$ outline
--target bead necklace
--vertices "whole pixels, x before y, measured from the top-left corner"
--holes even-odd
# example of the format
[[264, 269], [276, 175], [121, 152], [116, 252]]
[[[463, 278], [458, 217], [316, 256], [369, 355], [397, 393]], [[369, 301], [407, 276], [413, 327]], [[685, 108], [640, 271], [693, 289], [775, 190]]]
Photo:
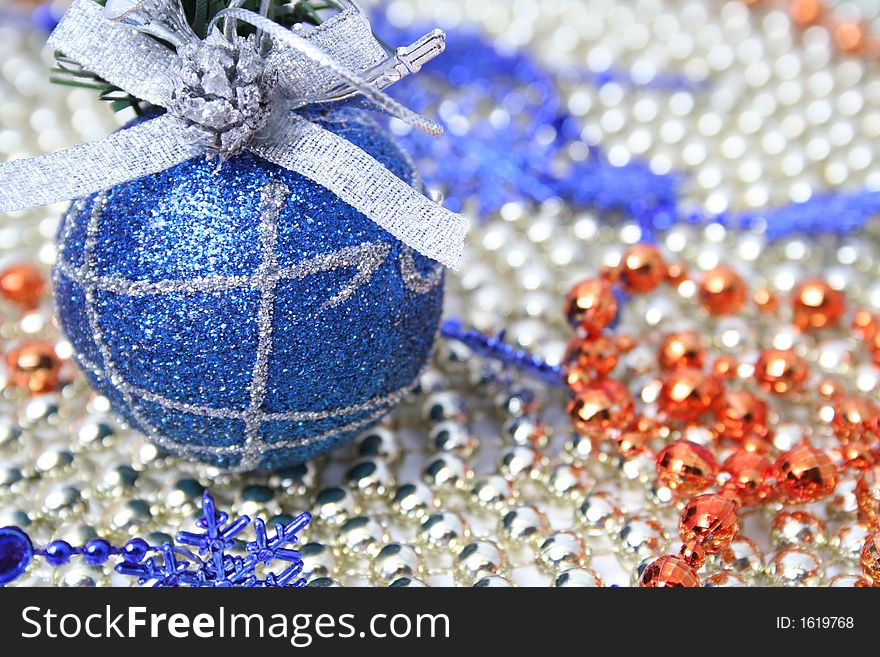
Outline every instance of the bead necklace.
[[[698, 334], [691, 331], [669, 333], [661, 337], [656, 360], [661, 375], [650, 393], [656, 402], [652, 415], [636, 415], [633, 396], [625, 385], [609, 375], [617, 364], [619, 351], [632, 351], [636, 341], [630, 336], [607, 337], [602, 331], [611, 326], [618, 312], [618, 291], [627, 295], [646, 295], [664, 283], [692, 289], [703, 311], [714, 318], [741, 313], [749, 295], [743, 278], [734, 269], [720, 265], [693, 281], [682, 264], [667, 265], [657, 246], [638, 243], [624, 252], [618, 266], [604, 268], [598, 277], [575, 284], [565, 300], [565, 314], [576, 332], [566, 351], [566, 381], [573, 394], [567, 406], [575, 431], [595, 442], [597, 452], [612, 446], [623, 460], [648, 456], [656, 463], [657, 481], [679, 499], [687, 499], [678, 523], [683, 545], [679, 556], [663, 556], [643, 570], [639, 586], [700, 586], [696, 570], [703, 566], [707, 556], [726, 550], [739, 528], [737, 513], [743, 506], [768, 503], [801, 504], [825, 498], [834, 491], [838, 478], [852, 471], [858, 476], [857, 494], [861, 520], [874, 529], [862, 552], [862, 568], [868, 581], [880, 586], [880, 563], [873, 558], [878, 537], [876, 483], [880, 468], [873, 466], [880, 454], [880, 431], [877, 404], [865, 397], [849, 395], [835, 379], [818, 380], [812, 393], [829, 404], [830, 425], [839, 444], [827, 451], [815, 447], [805, 438], [770, 461], [774, 447], [767, 403], [757, 392], [795, 397], [798, 404], [813, 402], [807, 393], [810, 366], [795, 349], [770, 347], [760, 350], [753, 365], [720, 355], [706, 372], [707, 353]], [[819, 278], [810, 278], [795, 286], [791, 294], [791, 323], [800, 331], [811, 333], [836, 328], [846, 313], [845, 295]], [[880, 365], [880, 350], [877, 345], [878, 317], [865, 310], [858, 310], [852, 320], [853, 330], [876, 364]], [[752, 296], [759, 314], [778, 313], [780, 300], [763, 288]], [[792, 552], [781, 556], [783, 569], [787, 561], [810, 557]], [[720, 468], [712, 449], [730, 452]], [[672, 441], [656, 451], [651, 447], [661, 440]], [[800, 565], [810, 573], [819, 565]], [[716, 485], [719, 492], [699, 494]]]

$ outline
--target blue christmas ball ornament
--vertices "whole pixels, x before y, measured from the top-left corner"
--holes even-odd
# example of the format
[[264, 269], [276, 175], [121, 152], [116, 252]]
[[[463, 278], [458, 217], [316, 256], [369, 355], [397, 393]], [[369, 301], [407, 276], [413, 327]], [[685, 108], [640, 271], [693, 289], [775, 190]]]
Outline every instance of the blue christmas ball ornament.
[[[307, 460], [341, 445], [381, 418], [413, 387], [430, 354], [442, 310], [443, 267], [409, 248], [331, 192], [305, 178], [245, 152], [220, 166], [201, 157], [75, 202], [61, 223], [55, 278], [57, 313], [83, 371], [97, 390], [108, 398], [119, 416], [172, 453], [239, 470], [271, 469]], [[320, 115], [319, 123], [365, 150], [409, 184], [420, 185], [410, 161], [383, 130], [362, 113], [351, 108]]]

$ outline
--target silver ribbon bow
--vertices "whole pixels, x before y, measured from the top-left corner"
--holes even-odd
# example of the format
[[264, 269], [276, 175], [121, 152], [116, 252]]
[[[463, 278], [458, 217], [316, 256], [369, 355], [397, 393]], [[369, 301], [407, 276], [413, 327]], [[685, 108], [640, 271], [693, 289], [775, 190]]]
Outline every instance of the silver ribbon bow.
[[[404, 107], [381, 91], [444, 50], [443, 32], [436, 30], [389, 59], [373, 36], [366, 16], [352, 0], [343, 0], [344, 10], [312, 30], [284, 28], [261, 15], [238, 8], [236, 0], [214, 18], [223, 21], [227, 38], [234, 39], [234, 21], [244, 21], [257, 28], [256, 45], [266, 71], [270, 70], [277, 89], [269, 117], [248, 142], [245, 148], [262, 158], [308, 178], [332, 192], [413, 249], [454, 269], [461, 259], [467, 222], [422, 195], [357, 146], [294, 112], [309, 104], [337, 101], [360, 93], [375, 107], [433, 135], [440, 135], [440, 126]], [[49, 39], [49, 44], [108, 82], [149, 103], [168, 108], [174, 104], [181, 64], [179, 53], [149, 35], [156, 35], [180, 49], [198, 40], [185, 23], [176, 0], [115, 0], [127, 10], [111, 21], [93, 0], [75, 0]], [[149, 174], [156, 173], [206, 152], [206, 146], [193, 138], [192, 127], [170, 112], [99, 140], [41, 156], [0, 164], [0, 212], [16, 211], [84, 196]], [[156, 21], [156, 8], [171, 12], [171, 21]], [[219, 36], [217, 29], [201, 44]]]

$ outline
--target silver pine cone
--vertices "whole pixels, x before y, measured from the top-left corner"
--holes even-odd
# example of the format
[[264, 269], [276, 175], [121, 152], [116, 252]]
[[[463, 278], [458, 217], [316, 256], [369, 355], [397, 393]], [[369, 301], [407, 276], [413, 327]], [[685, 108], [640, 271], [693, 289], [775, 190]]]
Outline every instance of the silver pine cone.
[[186, 44], [178, 49], [180, 67], [173, 80], [169, 112], [184, 123], [193, 141], [203, 146], [209, 159], [216, 157], [224, 161], [244, 150], [253, 137], [267, 122], [274, 87], [273, 78], [264, 73], [263, 60], [256, 48], [254, 38], [235, 37], [233, 41], [228, 40], [216, 29], [203, 41]]

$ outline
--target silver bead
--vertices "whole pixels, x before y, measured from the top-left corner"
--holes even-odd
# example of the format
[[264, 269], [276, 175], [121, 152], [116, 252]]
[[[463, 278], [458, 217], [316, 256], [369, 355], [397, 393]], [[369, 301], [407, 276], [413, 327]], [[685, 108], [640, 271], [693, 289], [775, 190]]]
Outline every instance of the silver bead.
[[281, 511], [280, 505], [275, 495], [275, 490], [269, 486], [258, 484], [253, 484], [244, 487], [239, 491], [232, 508], [236, 512], [241, 515], [255, 516], [264, 518], [278, 515]]
[[81, 560], [72, 560], [67, 564], [56, 568], [53, 574], [53, 585], [60, 587], [90, 588], [108, 585], [109, 580], [102, 568], [88, 565]]
[[477, 449], [479, 442], [466, 425], [462, 423], [453, 421], [445, 421], [435, 425], [431, 430], [429, 437], [431, 443], [436, 450], [455, 454], [463, 458], [469, 458]]
[[100, 493], [109, 497], [118, 497], [131, 492], [135, 487], [141, 474], [129, 466], [125, 464], [109, 466], [101, 473], [95, 483], [95, 489]]
[[403, 577], [419, 577], [425, 573], [424, 563], [420, 551], [414, 546], [398, 543], [391, 543], [382, 547], [371, 563], [371, 575], [378, 584], [387, 585]]
[[317, 588], [332, 588], [341, 587], [338, 581], [332, 578], [328, 577], [319, 577], [315, 579], [308, 582], [307, 586]]
[[630, 563], [637, 562], [648, 556], [664, 554], [668, 550], [669, 544], [669, 537], [661, 523], [646, 515], [639, 515], [626, 520], [616, 536], [618, 550], [617, 554], [618, 558]]
[[464, 401], [460, 395], [453, 392], [443, 391], [430, 394], [425, 401], [423, 407], [423, 415], [425, 419], [435, 422], [440, 422], [450, 420], [461, 422], [467, 419], [467, 408]]
[[541, 403], [540, 396], [533, 388], [523, 387], [501, 393], [497, 396], [497, 402], [500, 409], [506, 416], [520, 417], [537, 412], [541, 407]]
[[530, 447], [516, 446], [505, 449], [500, 453], [498, 464], [499, 472], [505, 477], [511, 480], [520, 479], [534, 479], [540, 476], [541, 468], [545, 464], [545, 460], [541, 453]]
[[356, 516], [345, 521], [340, 528], [336, 537], [336, 543], [344, 555], [357, 558], [366, 556], [374, 557], [379, 553], [381, 546], [389, 541], [387, 530], [378, 520], [366, 516]]
[[303, 563], [302, 577], [309, 581], [321, 578], [326, 578], [333, 577], [336, 572], [337, 562], [336, 557], [331, 548], [323, 543], [315, 542], [302, 544], [298, 549]]
[[293, 465], [274, 472], [270, 475], [267, 483], [279, 493], [285, 497], [303, 497], [311, 493], [317, 482], [318, 475], [317, 468], [313, 462], [309, 462]]
[[505, 513], [500, 522], [499, 533], [500, 538], [514, 544], [525, 543], [535, 547], [539, 546], [550, 531], [550, 523], [544, 511], [533, 505], [523, 505], [516, 507]]
[[498, 575], [490, 575], [478, 579], [473, 585], [474, 588], [511, 588], [516, 586], [513, 581], [506, 577]]
[[563, 463], [553, 466], [545, 478], [545, 484], [548, 490], [554, 497], [565, 500], [578, 500], [595, 487], [597, 481], [583, 468], [569, 464]]
[[703, 580], [703, 587], [716, 588], [748, 587], [747, 581], [735, 573], [729, 570], [725, 570], [714, 574]]
[[603, 491], [598, 491], [587, 496], [579, 506], [576, 512], [576, 522], [589, 536], [599, 536], [617, 533], [623, 524], [624, 520], [624, 513], [618, 500], [610, 493]]
[[470, 530], [467, 522], [461, 515], [447, 511], [438, 511], [427, 516], [420, 527], [418, 534], [418, 541], [425, 548], [436, 551], [448, 549], [457, 550], [470, 537]]
[[352, 493], [346, 489], [338, 487], [332, 487], [318, 492], [311, 511], [314, 521], [318, 528], [325, 527], [339, 527], [351, 517], [357, 514], [359, 510]]
[[401, 577], [388, 584], [389, 588], [424, 588], [428, 586], [423, 580], [418, 578], [405, 576], [406, 577]]
[[96, 449], [108, 445], [117, 434], [118, 429], [115, 423], [109, 418], [101, 416], [87, 416], [79, 425], [76, 431], [76, 444], [81, 449]]
[[505, 422], [502, 428], [502, 436], [508, 444], [532, 447], [539, 450], [547, 446], [551, 436], [549, 428], [536, 417], [529, 415], [525, 415], [517, 417], [512, 417]]
[[85, 509], [86, 503], [79, 489], [73, 486], [62, 484], [56, 484], [49, 488], [43, 498], [42, 511], [46, 516], [53, 516], [64, 519], [81, 512]]
[[376, 457], [361, 459], [352, 465], [347, 474], [347, 483], [355, 492], [364, 498], [370, 498], [383, 497], [392, 490], [395, 484], [393, 473], [386, 462]]
[[563, 453], [566, 460], [571, 463], [577, 465], [585, 465], [593, 458], [594, 450], [594, 446], [591, 439], [580, 434], [574, 434], [566, 440], [563, 446]]
[[413, 520], [421, 520], [428, 514], [438, 508], [438, 501], [434, 492], [425, 484], [421, 482], [410, 484], [403, 484], [397, 489], [391, 502], [391, 509], [404, 519]]
[[191, 516], [199, 506], [202, 495], [204, 492], [204, 486], [195, 479], [187, 478], [178, 480], [164, 492], [161, 500], [162, 504], [162, 510], [184, 516]]
[[603, 582], [597, 573], [591, 569], [587, 568], [570, 568], [558, 574], [554, 579], [553, 586], [559, 588], [597, 588], [603, 586]]
[[423, 480], [431, 487], [436, 490], [464, 490], [473, 479], [474, 474], [470, 467], [460, 458], [452, 454], [442, 454], [433, 459], [426, 467], [423, 473]]
[[58, 476], [69, 470], [74, 460], [74, 454], [62, 446], [53, 446], [45, 449], [37, 458], [34, 464], [34, 471], [45, 478]]
[[357, 453], [363, 457], [373, 457], [381, 459], [390, 464], [395, 462], [399, 459], [401, 452], [401, 448], [396, 433], [387, 427], [377, 426], [361, 434], [356, 440]]
[[830, 542], [830, 546], [836, 556], [842, 559], [855, 562], [860, 560], [861, 551], [870, 532], [861, 523], [854, 523], [845, 525], [839, 528], [831, 538]]
[[808, 512], [796, 510], [788, 511], [779, 512], [774, 520], [771, 532], [771, 543], [778, 549], [789, 547], [801, 547], [806, 548], [823, 546], [827, 542], [825, 524], [812, 514]]
[[771, 558], [767, 568], [767, 573], [772, 582], [777, 586], [798, 587], [813, 587], [821, 585], [824, 575], [824, 569], [821, 562], [812, 552], [799, 548], [787, 548], [778, 552]]
[[589, 561], [590, 551], [583, 541], [576, 533], [569, 531], [559, 531], [551, 534], [543, 541], [538, 549], [536, 557], [538, 567], [551, 574], [567, 569], [586, 566]]
[[507, 569], [507, 562], [505, 552], [495, 543], [488, 540], [478, 540], [466, 544], [458, 553], [455, 566], [458, 579], [465, 584], [470, 584], [483, 577], [493, 575], [503, 575]]
[[0, 420], [0, 448], [6, 447], [19, 440], [21, 436], [21, 428], [13, 421], [7, 417], [2, 417]]
[[516, 492], [511, 482], [500, 475], [492, 474], [477, 480], [471, 487], [471, 499], [482, 508], [499, 511], [513, 504], [516, 498]]
[[729, 570], [749, 581], [762, 574], [764, 570], [764, 556], [760, 549], [750, 540], [742, 536], [736, 536], [726, 548], [719, 552], [707, 555], [706, 568], [711, 571]]
[[827, 585], [830, 588], [852, 588], [865, 585], [865, 580], [862, 576], [855, 574], [838, 574], [830, 579]]
[[149, 524], [153, 517], [149, 503], [141, 499], [129, 499], [117, 503], [109, 508], [104, 517], [104, 521], [107, 527], [114, 532], [129, 536], [133, 536], [139, 533]]

